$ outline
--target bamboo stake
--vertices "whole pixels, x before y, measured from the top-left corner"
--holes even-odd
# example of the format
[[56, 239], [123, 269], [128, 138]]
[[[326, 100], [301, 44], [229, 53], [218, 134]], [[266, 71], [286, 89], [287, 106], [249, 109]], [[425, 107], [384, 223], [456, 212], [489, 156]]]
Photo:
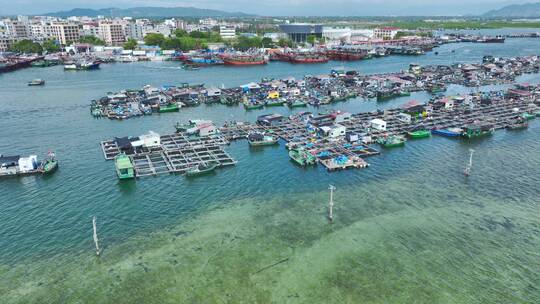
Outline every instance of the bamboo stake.
[[96, 218], [94, 215], [93, 220], [93, 239], [95, 244], [96, 250], [97, 257], [98, 256], [100, 256], [100, 251], [99, 247], [97, 231], [96, 222]]

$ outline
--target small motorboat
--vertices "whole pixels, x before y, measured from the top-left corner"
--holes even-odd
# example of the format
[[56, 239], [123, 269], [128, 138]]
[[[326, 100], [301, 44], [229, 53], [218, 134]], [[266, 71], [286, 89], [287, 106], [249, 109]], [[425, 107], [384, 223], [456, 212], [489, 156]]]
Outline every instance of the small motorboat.
[[43, 86], [45, 83], [46, 82], [42, 79], [35, 79], [33, 80], [29, 82], [28, 81], [28, 86]]
[[186, 172], [186, 176], [190, 177], [197, 176], [205, 174], [212, 172], [217, 168], [218, 164], [217, 162], [209, 162], [205, 163], [200, 163], [189, 168]]

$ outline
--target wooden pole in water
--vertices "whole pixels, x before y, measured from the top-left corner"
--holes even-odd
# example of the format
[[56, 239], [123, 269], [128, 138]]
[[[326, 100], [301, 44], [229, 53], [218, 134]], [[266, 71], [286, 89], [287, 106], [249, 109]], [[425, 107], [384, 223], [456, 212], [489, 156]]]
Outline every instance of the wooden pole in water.
[[333, 222], [333, 204], [334, 206], [333, 199], [333, 192], [336, 188], [332, 185], [329, 186], [330, 193], [329, 210], [328, 219], [329, 217], [330, 222]]
[[470, 176], [472, 167], [472, 159], [474, 151], [473, 149], [470, 149], [470, 155], [469, 162], [464, 171], [465, 176]]
[[100, 251], [98, 241], [97, 231], [96, 222], [96, 218], [94, 215], [93, 220], [93, 239], [95, 244], [96, 250], [97, 257], [98, 256], [100, 256]]

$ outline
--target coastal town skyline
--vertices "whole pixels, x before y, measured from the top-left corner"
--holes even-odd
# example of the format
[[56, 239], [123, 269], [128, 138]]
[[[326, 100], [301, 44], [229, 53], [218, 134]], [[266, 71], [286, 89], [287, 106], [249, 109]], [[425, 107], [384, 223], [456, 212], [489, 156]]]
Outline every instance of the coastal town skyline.
[[439, 1], [435, 3], [431, 1], [417, 0], [404, 2], [395, 0], [339, 0], [338, 3], [319, 0], [312, 1], [304, 0], [289, 1], [279, 0], [266, 1], [255, 6], [251, 5], [250, 1], [243, 0], [227, 1], [206, 0], [200, 1], [179, 1], [161, 0], [157, 1], [139, 0], [133, 1], [117, 0], [111, 1], [99, 0], [95, 1], [79, 0], [75, 1], [57, 0], [50, 1], [28, 0], [13, 2], [2, 0], [0, 4], [0, 15], [15, 15], [20, 14], [37, 15], [69, 10], [76, 8], [101, 9], [108, 8], [157, 7], [179, 7], [220, 10], [227, 12], [238, 12], [263, 16], [420, 16], [455, 16], [480, 15], [490, 10], [513, 4], [523, 4], [523, 1], [492, 0], [482, 0], [471, 3], [465, 0], [449, 1]]

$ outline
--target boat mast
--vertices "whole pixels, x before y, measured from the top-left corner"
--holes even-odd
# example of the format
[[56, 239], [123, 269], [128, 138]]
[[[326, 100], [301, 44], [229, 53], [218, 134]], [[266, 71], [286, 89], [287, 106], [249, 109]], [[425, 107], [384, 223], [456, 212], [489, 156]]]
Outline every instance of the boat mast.
[[473, 149], [468, 150], [470, 151], [470, 155], [469, 162], [464, 171], [465, 176], [470, 176], [471, 172], [472, 164], [472, 159], [474, 151]]
[[330, 222], [333, 222], [333, 204], [334, 206], [333, 199], [333, 192], [336, 188], [332, 185], [329, 186], [330, 193], [329, 210], [328, 219], [329, 217]]
[[98, 256], [100, 256], [100, 251], [98, 241], [97, 231], [96, 222], [96, 218], [94, 215], [93, 220], [93, 239], [95, 244], [96, 250], [97, 257]]

